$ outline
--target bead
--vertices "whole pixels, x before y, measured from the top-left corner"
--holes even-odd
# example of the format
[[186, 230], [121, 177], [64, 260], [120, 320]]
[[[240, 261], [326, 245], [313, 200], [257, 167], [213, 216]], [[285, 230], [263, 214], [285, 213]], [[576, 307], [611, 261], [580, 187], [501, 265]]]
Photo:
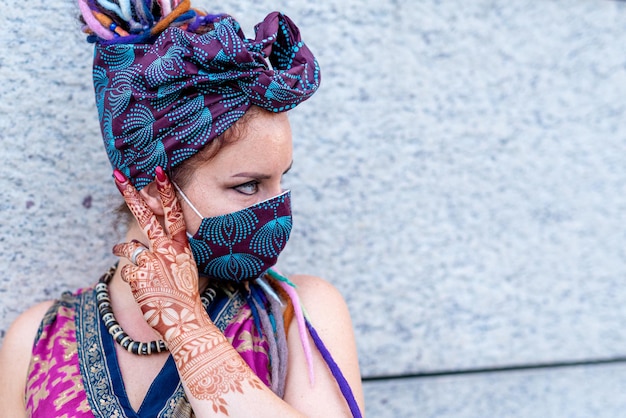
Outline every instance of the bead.
[[105, 301], [110, 302], [109, 295], [103, 291], [99, 291], [101, 292], [97, 292], [96, 297], [97, 301]]
[[134, 341], [128, 346], [127, 350], [132, 353], [134, 354], [138, 354], [138, 345], [139, 343], [135, 341]]
[[109, 325], [116, 321], [112, 313], [110, 312], [108, 312], [101, 315], [101, 316], [104, 323], [107, 327], [108, 329]]

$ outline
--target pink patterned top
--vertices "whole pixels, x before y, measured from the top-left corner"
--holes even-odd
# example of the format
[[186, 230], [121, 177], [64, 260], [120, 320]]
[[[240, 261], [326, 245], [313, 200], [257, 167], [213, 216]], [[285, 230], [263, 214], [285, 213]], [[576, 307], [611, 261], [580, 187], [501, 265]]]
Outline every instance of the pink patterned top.
[[[175, 365], [171, 356], [153, 383], [140, 409], [136, 412], [131, 407], [125, 392], [114, 348], [115, 343], [102, 324], [96, 305], [95, 292], [92, 288], [80, 290], [74, 294], [66, 293], [53, 305], [44, 318], [34, 344], [29, 370], [25, 396], [28, 417], [144, 417], [190, 417], [194, 415], [184, 393]], [[271, 378], [268, 341], [261, 337], [255, 324], [250, 305], [240, 290], [232, 289], [220, 290], [208, 310], [210, 316], [256, 374], [269, 386]]]

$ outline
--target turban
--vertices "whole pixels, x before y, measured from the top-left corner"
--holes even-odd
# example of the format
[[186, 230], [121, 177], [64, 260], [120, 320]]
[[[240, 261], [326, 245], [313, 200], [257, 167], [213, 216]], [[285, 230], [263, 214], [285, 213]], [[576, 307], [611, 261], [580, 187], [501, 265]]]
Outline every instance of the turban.
[[93, 78], [96, 100], [104, 143], [111, 165], [122, 171], [139, 190], [152, 181], [157, 165], [168, 171], [192, 156], [213, 139], [222, 134], [253, 105], [275, 112], [287, 111], [308, 98], [316, 91], [320, 82], [319, 66], [312, 53], [301, 40], [298, 28], [287, 16], [274, 11], [255, 27], [255, 39], [246, 39], [238, 23], [228, 15], [217, 16], [210, 31], [203, 34], [194, 33], [175, 26], [168, 27], [148, 43], [115, 43], [102, 40], [96, 43], [93, 70]]

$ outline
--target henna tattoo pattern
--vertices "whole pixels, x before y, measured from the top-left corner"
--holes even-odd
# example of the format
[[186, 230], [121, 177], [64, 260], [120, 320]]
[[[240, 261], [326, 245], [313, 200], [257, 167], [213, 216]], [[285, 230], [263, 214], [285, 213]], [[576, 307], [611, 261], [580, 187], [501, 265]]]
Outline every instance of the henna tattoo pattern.
[[[162, 336], [174, 358], [181, 377], [192, 395], [197, 399], [211, 401], [214, 412], [228, 415], [224, 395], [233, 392], [243, 393], [243, 384], [247, 381], [252, 388], [263, 389], [263, 383], [251, 370], [207, 315], [200, 300], [197, 269], [186, 235], [186, 229], [181, 208], [171, 184], [161, 169], [157, 168], [157, 186], [164, 210], [165, 231], [147, 204], [131, 183], [119, 171], [115, 172], [116, 183], [125, 200], [150, 242], [150, 249], [136, 255], [136, 265], [128, 264], [123, 267], [121, 273], [123, 279], [129, 283], [132, 292], [148, 324]], [[130, 259], [134, 252], [144, 245], [135, 241], [114, 246], [113, 253]]]
[[214, 412], [221, 412], [228, 416], [227, 403], [223, 397], [226, 393], [235, 392], [243, 393], [243, 383], [247, 381], [253, 389], [263, 389], [263, 383], [249, 368], [218, 329], [214, 326], [214, 332], [207, 333], [206, 328], [190, 334], [197, 334], [192, 337], [187, 335], [184, 339], [171, 341], [173, 355], [182, 377], [193, 396], [198, 399], [210, 401]]

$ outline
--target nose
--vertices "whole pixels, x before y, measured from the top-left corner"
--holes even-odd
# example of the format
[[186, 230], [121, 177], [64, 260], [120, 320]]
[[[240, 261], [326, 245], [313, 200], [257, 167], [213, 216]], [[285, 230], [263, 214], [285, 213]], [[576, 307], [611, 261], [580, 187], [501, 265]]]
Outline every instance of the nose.
[[266, 196], [266, 200], [271, 198], [279, 195], [282, 194], [285, 189], [283, 187], [282, 182], [278, 181], [274, 183], [268, 188], [268, 196]]

